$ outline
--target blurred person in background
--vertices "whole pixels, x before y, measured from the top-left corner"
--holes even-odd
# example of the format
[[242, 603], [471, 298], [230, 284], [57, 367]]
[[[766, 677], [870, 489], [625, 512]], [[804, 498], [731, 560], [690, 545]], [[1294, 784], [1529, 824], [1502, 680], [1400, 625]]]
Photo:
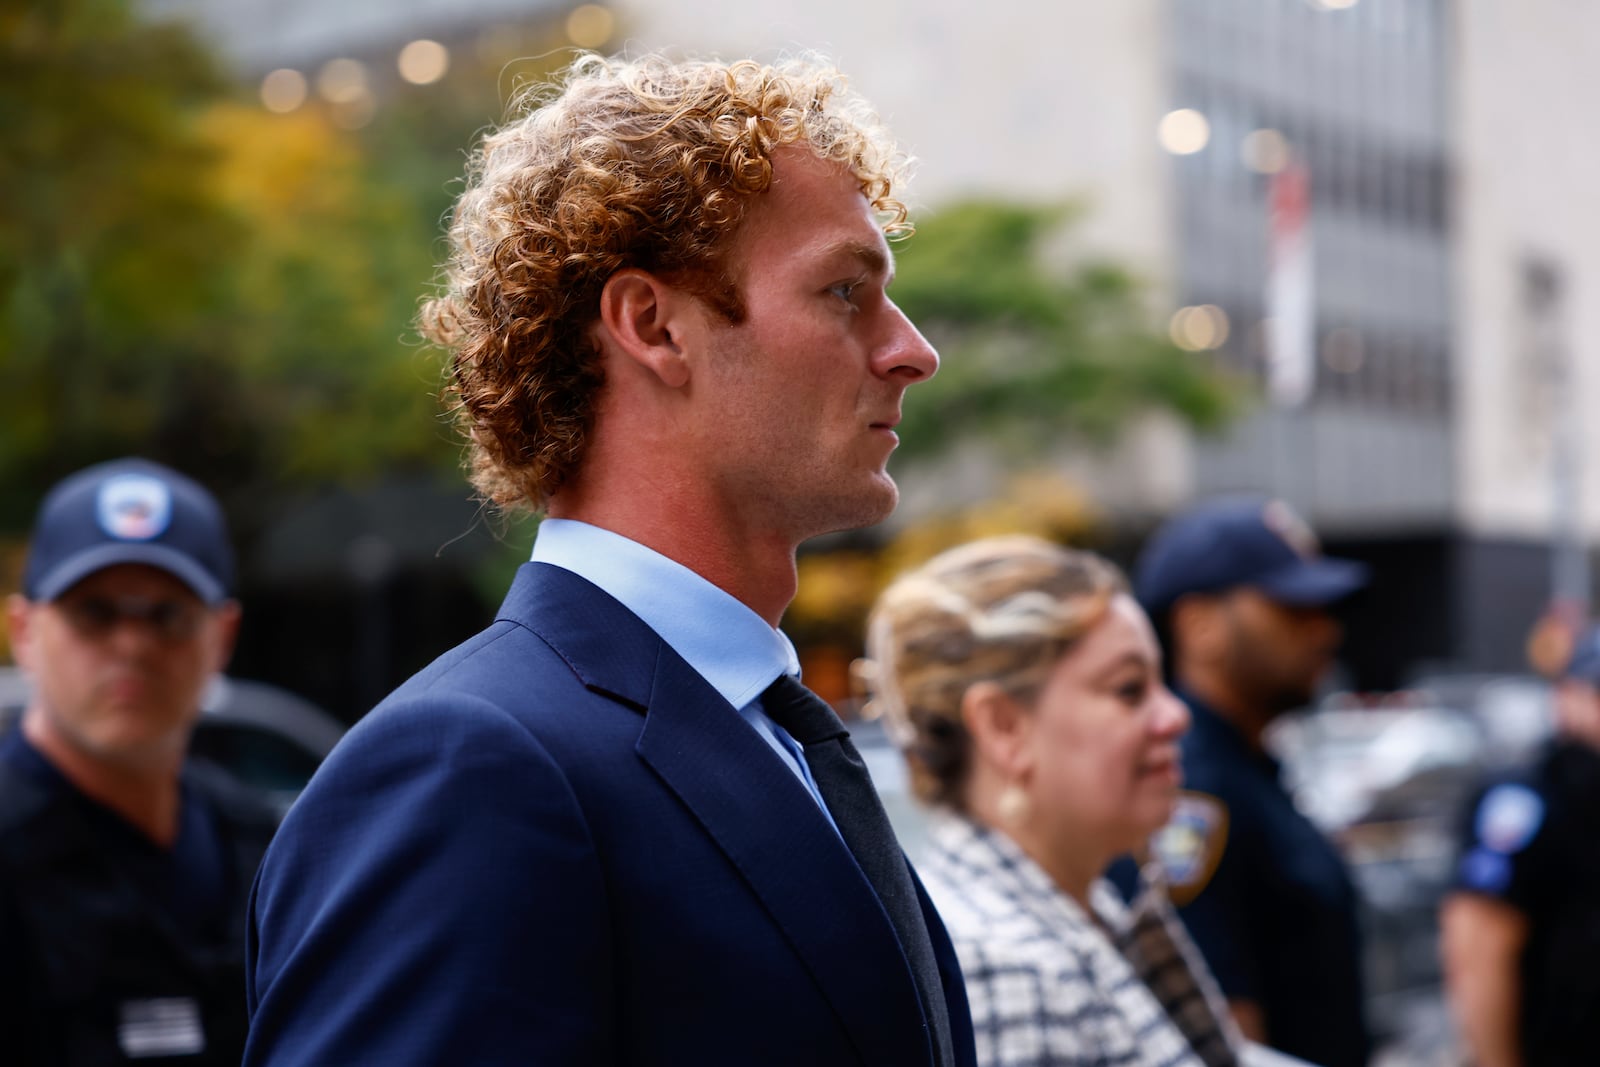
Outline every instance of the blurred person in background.
[[796, 652], [777, 626], [797, 587], [795, 549], [805, 538], [880, 521], [898, 500], [887, 467], [905, 389], [935, 373], [938, 356], [888, 296], [903, 156], [838, 72], [813, 58], [777, 66], [588, 57], [530, 100], [535, 107], [486, 136], [453, 218], [448, 291], [423, 311], [424, 330], [449, 352], [476, 488], [490, 502], [547, 512], [494, 624], [404, 684], [344, 737], [295, 804], [263, 865], [253, 899], [248, 1064], [720, 1064], [960, 1067], [973, 1063], [970, 1021], [954, 951], [898, 845], [860, 757], [834, 711], [799, 684]]
[[1472, 1063], [1480, 1067], [1575, 1067], [1600, 1061], [1600, 877], [1600, 628], [1584, 634], [1554, 692], [1556, 736], [1527, 770], [1487, 784], [1466, 807], [1454, 886], [1441, 905], [1441, 944], [1448, 997]]
[[1139, 850], [1172, 813], [1180, 782], [1179, 743], [1190, 714], [1163, 684], [1157, 639], [1117, 568], [1099, 557], [1025, 536], [1004, 536], [952, 549], [898, 579], [882, 594], [870, 617], [868, 644], [874, 695], [906, 757], [914, 791], [933, 811], [928, 850], [919, 867], [955, 942], [968, 987], [980, 1063], [994, 1067], [1133, 1065], [1196, 1067], [1237, 1062], [1237, 1037], [1220, 996], [1158, 886], [1150, 886], [1129, 910], [1101, 876], [1117, 855]]
[[1166, 869], [1172, 896], [1247, 1037], [1326, 1067], [1361, 1067], [1371, 1052], [1364, 1014], [1357, 893], [1339, 852], [1297, 808], [1279, 779], [1280, 765], [1263, 749], [1263, 732], [1279, 715], [1308, 705], [1332, 662], [1343, 633], [1329, 608], [1366, 584], [1365, 566], [1324, 556], [1312, 530], [1284, 502], [1256, 497], [1228, 497], [1206, 501], [1172, 519], [1154, 534], [1136, 564], [1134, 590], [1164, 639], [1174, 690], [1192, 712], [1193, 726], [1183, 745], [1184, 791], [1171, 823], [1155, 838], [1155, 853]]
[[74, 1067], [130, 1063], [237, 1064], [244, 1046], [243, 957], [247, 892], [276, 822], [271, 807], [214, 768], [185, 758], [205, 686], [230, 658], [240, 612], [230, 593], [234, 563], [220, 507], [206, 490], [181, 474], [154, 463], [130, 458], [90, 467], [58, 483], [39, 507], [23, 575], [23, 592], [7, 599], [7, 615], [14, 653], [31, 686], [19, 727], [0, 738], [0, 1060]]

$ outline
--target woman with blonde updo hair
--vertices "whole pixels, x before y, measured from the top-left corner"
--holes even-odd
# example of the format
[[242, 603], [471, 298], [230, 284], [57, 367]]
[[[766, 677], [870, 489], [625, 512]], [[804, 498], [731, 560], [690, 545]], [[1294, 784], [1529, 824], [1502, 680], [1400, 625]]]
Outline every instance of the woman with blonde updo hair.
[[1180, 784], [1179, 739], [1189, 725], [1187, 709], [1163, 686], [1158, 641], [1117, 568], [1100, 557], [1024, 536], [1005, 536], [953, 548], [892, 583], [872, 610], [868, 638], [876, 699], [908, 760], [914, 791], [934, 812], [927, 851], [918, 867], [956, 945], [966, 979], [981, 1064], [997, 1067], [1118, 1065], [1172, 1067], [1236, 1063], [1238, 1039], [1208, 973], [1174, 917], [1159, 885], [1147, 885], [1130, 909], [1102, 877], [1116, 856], [1138, 852], [1172, 814]]

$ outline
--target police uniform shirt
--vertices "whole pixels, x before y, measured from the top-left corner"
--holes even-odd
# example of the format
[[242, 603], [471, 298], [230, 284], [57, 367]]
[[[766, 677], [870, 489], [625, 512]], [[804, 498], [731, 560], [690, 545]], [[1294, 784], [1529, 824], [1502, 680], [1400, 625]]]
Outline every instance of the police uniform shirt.
[[1524, 774], [1498, 779], [1479, 791], [1465, 809], [1455, 880], [1456, 888], [1502, 901], [1525, 915], [1530, 926], [1522, 961], [1521, 1043], [1526, 1062], [1535, 1065], [1593, 1064], [1597, 1061], [1595, 1019], [1600, 1009], [1600, 848], [1600, 753], [1573, 741], [1552, 744]]
[[273, 815], [211, 772], [192, 767], [184, 772], [179, 834], [171, 851], [160, 848], [119, 816], [81, 794], [23, 738], [18, 730], [0, 740], [0, 964], [0, 1037], [25, 1062], [77, 1065], [135, 1063], [236, 1064], [242, 1054], [245, 1020], [242, 973], [244, 905], [251, 875], [272, 833]]
[[1342, 860], [1330, 842], [1296, 808], [1279, 779], [1280, 766], [1270, 756], [1253, 750], [1235, 728], [1192, 696], [1179, 693], [1192, 710], [1193, 724], [1182, 745], [1185, 787], [1172, 820], [1153, 840], [1154, 856], [1162, 862], [1181, 916], [1227, 998], [1258, 1002], [1266, 1020], [1268, 1045], [1326, 1067], [1362, 1067], [1371, 1051], [1364, 1021], [1357, 897]]

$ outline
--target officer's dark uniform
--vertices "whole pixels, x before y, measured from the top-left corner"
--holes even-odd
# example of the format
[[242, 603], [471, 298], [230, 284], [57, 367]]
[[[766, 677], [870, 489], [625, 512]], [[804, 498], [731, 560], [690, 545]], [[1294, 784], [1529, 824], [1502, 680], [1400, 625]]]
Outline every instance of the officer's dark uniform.
[[73, 1067], [125, 1064], [237, 1065], [242, 1056], [247, 1021], [243, 985], [244, 928], [249, 885], [275, 826], [275, 812], [213, 768], [191, 761], [182, 774], [182, 822], [173, 852], [163, 851], [113, 813], [80, 794], [14, 730], [0, 741], [0, 1062]]
[[1456, 888], [1500, 900], [1527, 916], [1529, 933], [1521, 964], [1520, 1042], [1525, 1062], [1532, 1067], [1590, 1067], [1600, 1061], [1600, 753], [1576, 741], [1558, 741], [1545, 750], [1528, 772], [1491, 783], [1468, 804], [1461, 831], [1462, 847], [1456, 874]]
[[[1364, 1021], [1357, 895], [1340, 857], [1330, 842], [1298, 811], [1280, 782], [1278, 763], [1260, 751], [1227, 719], [1180, 691], [1192, 711], [1192, 728], [1181, 744], [1185, 789], [1168, 824], [1151, 840], [1154, 857], [1161, 862], [1180, 913], [1227, 997], [1260, 1005], [1271, 1047], [1325, 1067], [1364, 1067], [1371, 1049]], [[1281, 501], [1250, 496], [1219, 498], [1201, 503], [1167, 522], [1142, 550], [1135, 574], [1135, 594], [1158, 626], [1171, 625], [1171, 614], [1188, 596], [1223, 596], [1244, 587], [1279, 605], [1325, 609], [1364, 586], [1369, 573], [1363, 564], [1324, 556], [1312, 530]], [[1168, 648], [1168, 663], [1176, 668], [1184, 650]]]
[[1269, 1045], [1325, 1067], [1360, 1067], [1371, 1053], [1364, 1024], [1357, 897], [1340, 856], [1319, 830], [1298, 811], [1279, 780], [1279, 764], [1269, 756], [1252, 750], [1234, 727], [1193, 698], [1180, 692], [1192, 711], [1193, 724], [1183, 743], [1184, 791], [1175, 818], [1156, 841], [1157, 853], [1165, 862], [1178, 910], [1227, 997], [1259, 1002], [1267, 1022]]

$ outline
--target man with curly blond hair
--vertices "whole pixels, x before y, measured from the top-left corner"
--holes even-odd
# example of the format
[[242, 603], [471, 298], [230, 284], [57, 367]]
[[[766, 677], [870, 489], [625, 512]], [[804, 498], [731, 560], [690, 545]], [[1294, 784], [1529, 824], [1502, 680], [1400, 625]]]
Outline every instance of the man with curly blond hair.
[[443, 292], [423, 308], [422, 330], [451, 357], [450, 398], [468, 442], [473, 485], [498, 507], [544, 512], [531, 561], [520, 570], [494, 624], [402, 686], [348, 735], [292, 810], [255, 886], [247, 985], [253, 1026], [245, 1064], [721, 1064], [967, 1067], [975, 1062], [967, 1006], [948, 937], [900, 851], [852, 745], [833, 712], [798, 685], [795, 651], [777, 625], [796, 589], [795, 548], [808, 537], [877, 522], [898, 496], [886, 469], [905, 388], [934, 374], [939, 358], [887, 295], [894, 264], [887, 238], [907, 228], [896, 192], [905, 159], [835, 70], [813, 59], [770, 66], [582, 57], [519, 118], [485, 136], [454, 214]]

